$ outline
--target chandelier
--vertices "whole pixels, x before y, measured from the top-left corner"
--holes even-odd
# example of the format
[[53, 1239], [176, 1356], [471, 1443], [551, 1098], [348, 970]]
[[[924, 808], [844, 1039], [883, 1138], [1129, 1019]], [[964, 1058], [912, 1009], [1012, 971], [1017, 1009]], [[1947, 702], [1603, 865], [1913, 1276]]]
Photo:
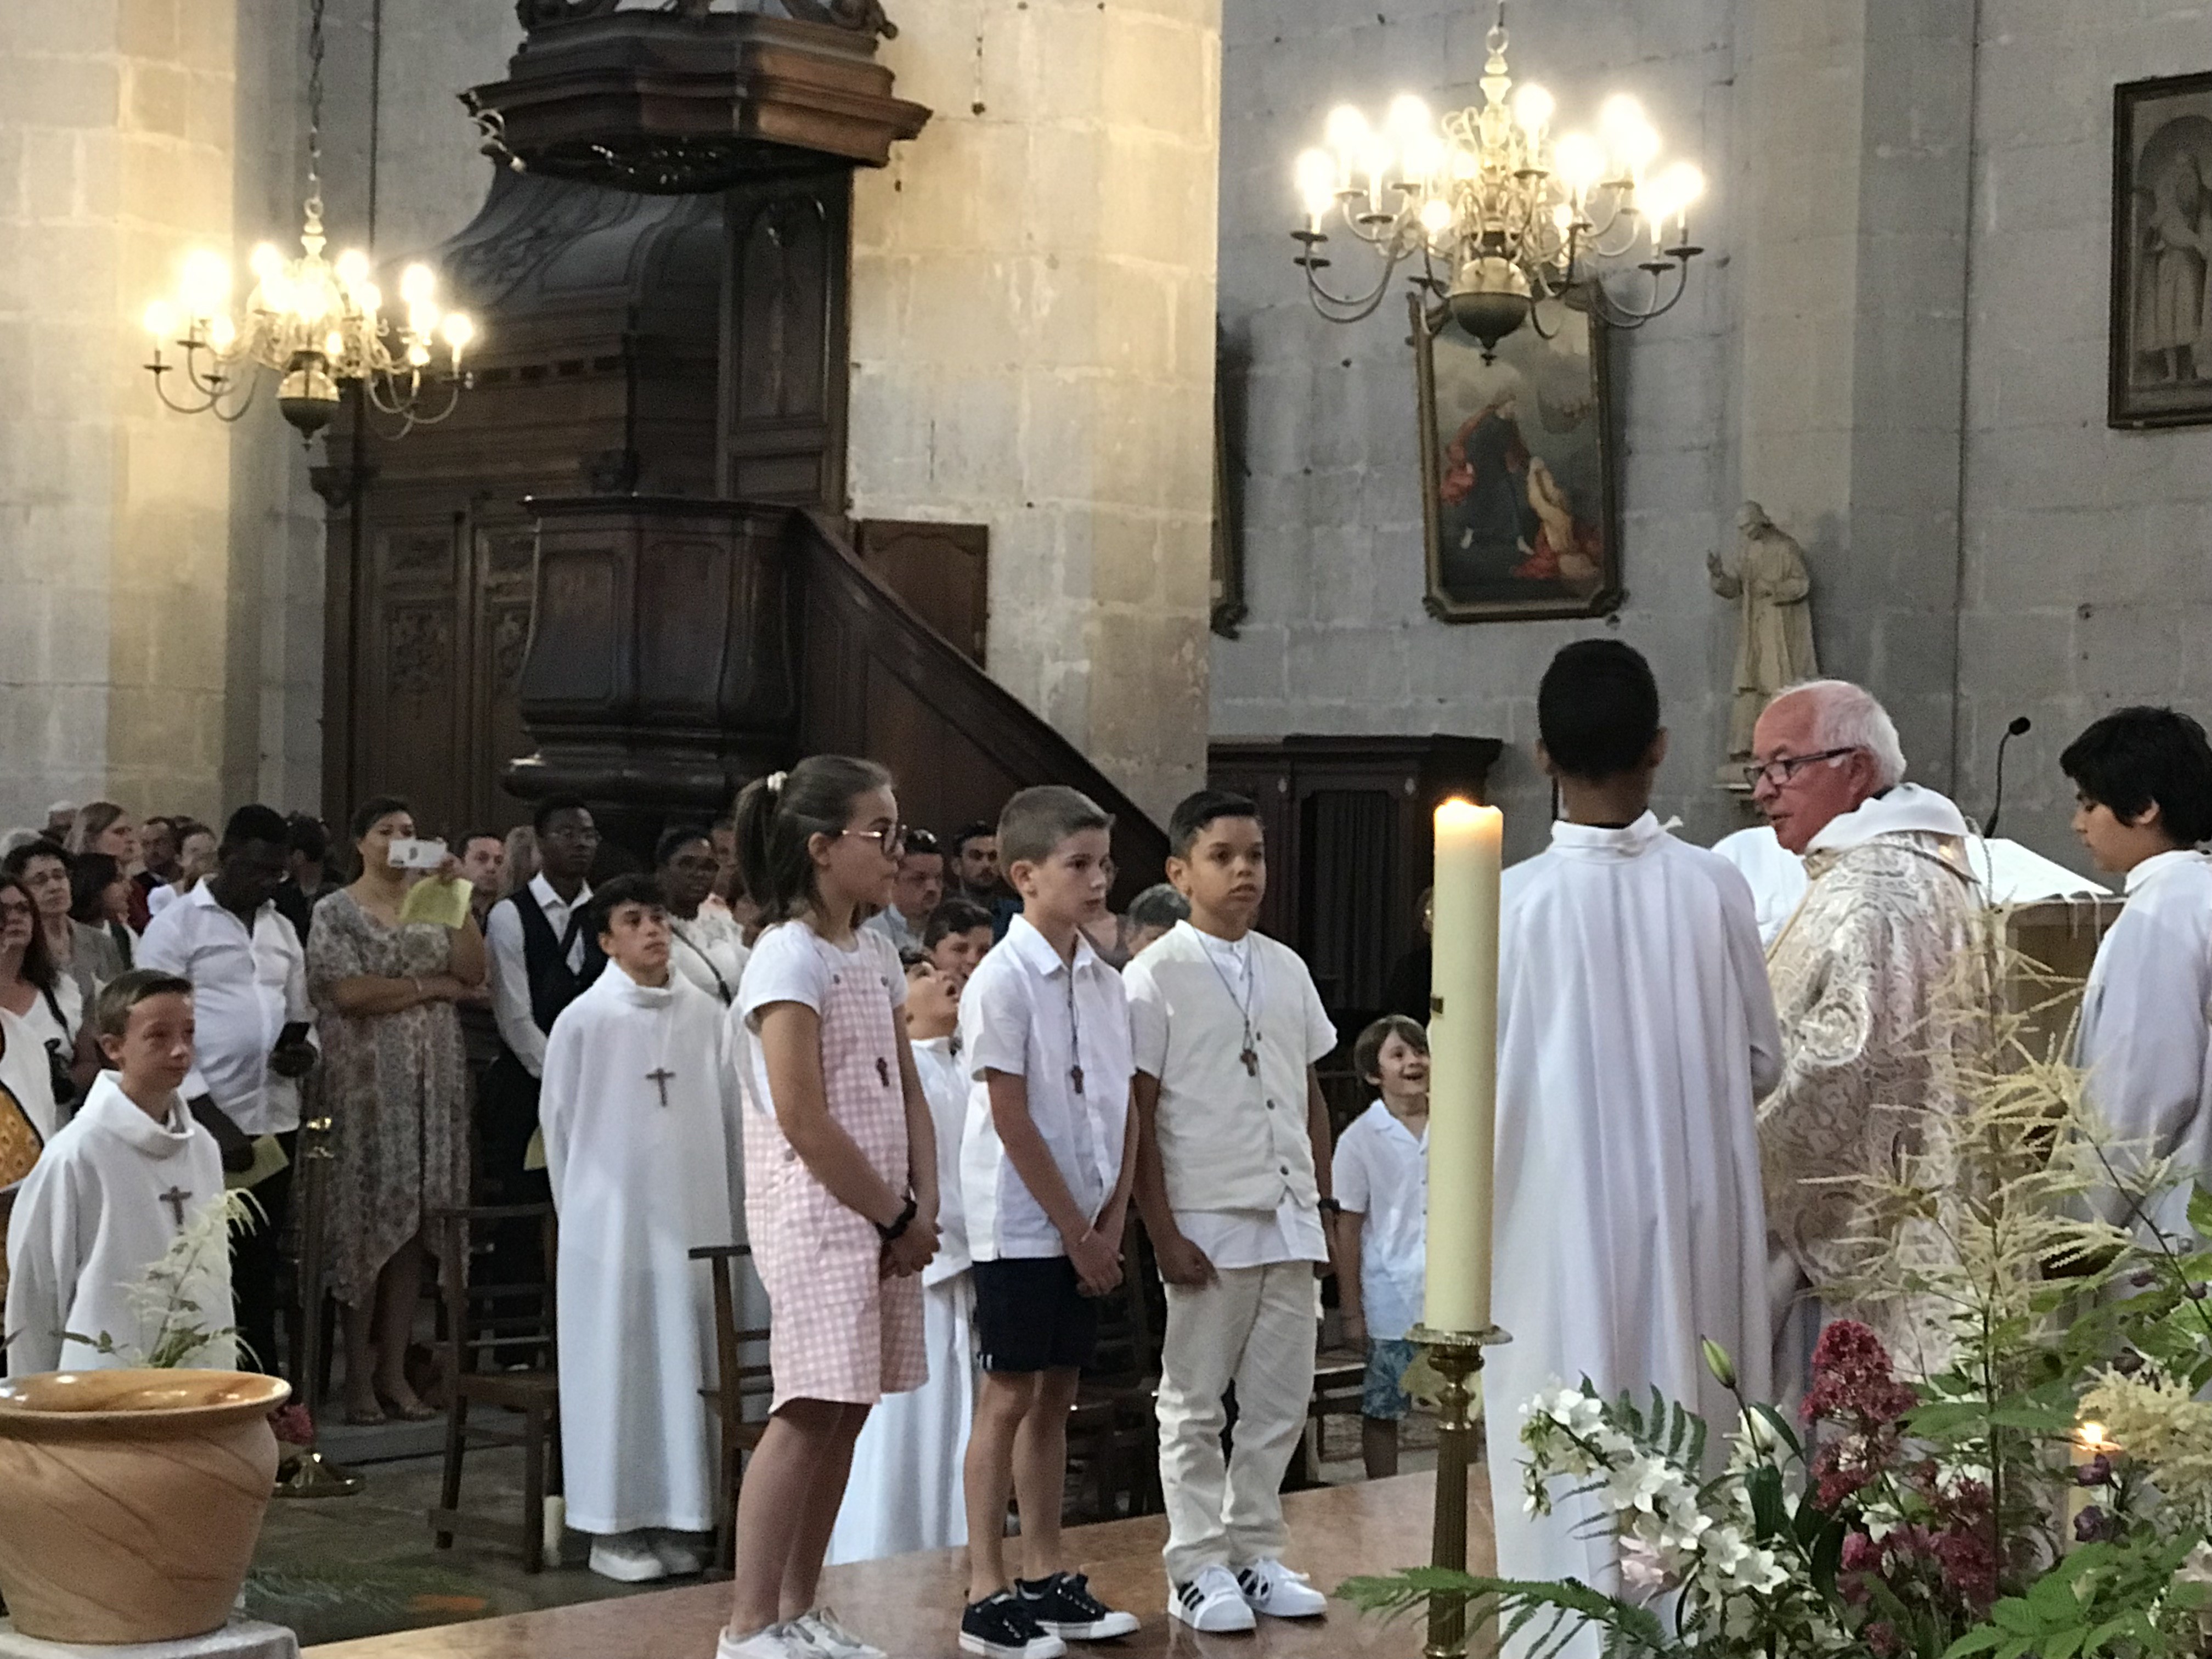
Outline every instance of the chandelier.
[[[1688, 210], [1704, 192], [1703, 174], [1686, 161], [1656, 168], [1662, 142], [1633, 98], [1618, 94], [1601, 106], [1597, 133], [1551, 134], [1554, 98], [1533, 82], [1514, 93], [1506, 63], [1505, 8], [1501, 0], [1480, 86], [1483, 103], [1434, 118], [1422, 100], [1407, 94], [1394, 100], [1379, 131], [1355, 107], [1341, 106], [1328, 117], [1323, 146], [1304, 152], [1295, 167], [1307, 223], [1293, 233], [1314, 307], [1330, 321], [1353, 323], [1375, 313], [1400, 264], [1419, 258], [1412, 284], [1440, 305], [1427, 323], [1431, 331], [1449, 317], [1481, 343], [1485, 358], [1526, 321], [1547, 338], [1557, 332], [1557, 314], [1547, 326], [1541, 302], [1559, 300], [1589, 310], [1616, 327], [1636, 327], [1672, 308], [1686, 290], [1689, 262], [1704, 250], [1689, 243]], [[1323, 279], [1331, 222], [1372, 251], [1374, 285], [1363, 292], [1333, 292]]]
[[[211, 250], [193, 249], [182, 260], [174, 295], [151, 301], [143, 317], [154, 344], [148, 368], [164, 404], [181, 413], [213, 413], [228, 422], [241, 419], [252, 405], [266, 369], [275, 374], [280, 411], [305, 439], [312, 439], [335, 415], [343, 386], [357, 385], [372, 408], [402, 422], [396, 437], [450, 416], [464, 387], [463, 354], [475, 336], [474, 324], [465, 313], [440, 309], [436, 276], [427, 264], [410, 264], [400, 277], [401, 315], [388, 318], [366, 252], [354, 248], [326, 259], [319, 173], [325, 0], [313, 0], [309, 37], [307, 189], [300, 257], [288, 259], [270, 243], [255, 248], [248, 263], [255, 283], [239, 317], [231, 315], [232, 273], [227, 261]], [[167, 377], [179, 370], [190, 392], [173, 397]], [[163, 356], [164, 343], [174, 343], [182, 359], [172, 364]]]

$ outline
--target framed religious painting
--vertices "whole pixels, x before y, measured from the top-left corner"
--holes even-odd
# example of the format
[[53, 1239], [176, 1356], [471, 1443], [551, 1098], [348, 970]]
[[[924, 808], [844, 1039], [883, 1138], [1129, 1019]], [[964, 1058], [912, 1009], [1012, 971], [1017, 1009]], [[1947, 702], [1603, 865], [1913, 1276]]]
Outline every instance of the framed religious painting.
[[2212, 72], [2119, 84], [2114, 94], [2114, 166], [2108, 386], [2108, 424], [2133, 428], [2212, 424]]
[[1607, 325], [1579, 306], [1546, 304], [1540, 328], [1528, 322], [1498, 342], [1493, 359], [1439, 307], [1423, 307], [1417, 295], [1412, 307], [1419, 396], [1427, 585], [1425, 607], [1437, 619], [1454, 623], [1604, 615], [1621, 603], [1618, 499]]

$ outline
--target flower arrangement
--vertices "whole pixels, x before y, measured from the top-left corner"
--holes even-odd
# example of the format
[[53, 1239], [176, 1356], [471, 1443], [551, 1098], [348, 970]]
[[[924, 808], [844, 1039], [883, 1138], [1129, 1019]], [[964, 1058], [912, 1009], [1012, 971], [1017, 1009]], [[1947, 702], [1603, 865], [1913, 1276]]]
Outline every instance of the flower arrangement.
[[[2156, 1222], [2181, 1173], [2104, 1132], [2050, 1013], [2068, 989], [1996, 944], [1994, 927], [1973, 952], [1931, 1036], [1950, 1097], [1941, 1115], [1903, 1109], [1895, 1165], [1853, 1179], [1869, 1226], [1854, 1280], [1820, 1287], [1824, 1301], [1875, 1310], [1885, 1329], [1929, 1335], [1901, 1360], [1868, 1323], [1841, 1318], [1823, 1330], [1797, 1424], [1769, 1402], [1744, 1400], [1719, 1468], [1706, 1425], [1655, 1394], [1646, 1407], [1583, 1386], [1549, 1388], [1522, 1407], [1526, 1504], [1536, 1514], [1570, 1504], [1591, 1533], [1613, 1539], [1617, 1584], [1507, 1580], [1431, 1568], [1351, 1581], [1339, 1593], [1370, 1610], [1401, 1613], [1442, 1595], [1463, 1601], [1534, 1659], [1557, 1654], [1585, 1627], [1598, 1630], [1607, 1655], [1716, 1659], [1841, 1655], [1855, 1659], [2154, 1659], [2212, 1652], [2212, 1191], [2195, 1194], [2186, 1239]], [[1707, 1344], [1707, 1365], [1734, 1392], [1729, 1358]]]
[[125, 1299], [143, 1333], [150, 1328], [154, 1334], [139, 1346], [128, 1346], [106, 1330], [92, 1336], [64, 1332], [64, 1338], [131, 1366], [155, 1369], [193, 1368], [218, 1361], [228, 1368], [238, 1346], [236, 1326], [226, 1317], [220, 1322], [200, 1301], [221, 1254], [228, 1252], [230, 1235], [253, 1224], [262, 1212], [249, 1189], [231, 1189], [202, 1206], [179, 1231], [163, 1255], [148, 1266], [140, 1279], [125, 1290]]

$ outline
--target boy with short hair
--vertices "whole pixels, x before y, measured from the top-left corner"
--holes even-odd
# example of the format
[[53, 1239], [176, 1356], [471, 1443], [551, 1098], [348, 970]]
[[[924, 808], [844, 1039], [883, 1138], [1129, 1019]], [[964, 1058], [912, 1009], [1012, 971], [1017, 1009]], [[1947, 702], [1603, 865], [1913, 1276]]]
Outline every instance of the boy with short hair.
[[981, 905], [957, 896], [944, 900], [930, 915], [923, 931], [922, 945], [930, 963], [959, 990], [994, 945], [994, 923], [991, 913]]
[[[1305, 965], [1294, 951], [1253, 928], [1267, 881], [1264, 836], [1252, 801], [1210, 789], [1185, 799], [1171, 817], [1167, 875], [1192, 912], [1124, 969], [1136, 1047], [1136, 1099], [1140, 1130], [1137, 1198], [1166, 1284], [1167, 1311], [1158, 1403], [1162, 1481], [1170, 1531], [1165, 1554], [1170, 1614], [1199, 1632], [1252, 1631], [1257, 1614], [1308, 1618], [1323, 1613], [1327, 1600], [1280, 1559], [1288, 1541], [1279, 1491], [1304, 1430], [1317, 1340], [1315, 1274], [1329, 1260], [1323, 1217], [1332, 1208], [1328, 1115], [1312, 1067], [1338, 1041]], [[1223, 1457], [1224, 1394], [1233, 1381], [1239, 1402], [1232, 1456]]]
[[[2208, 1006], [2212, 1006], [2212, 862], [2192, 848], [2212, 836], [2212, 746], [2197, 720], [2171, 709], [2132, 706], [2093, 722], [2061, 755], [2061, 767], [2077, 788], [2074, 829], [2100, 869], [2124, 878], [2125, 907], [2100, 943], [2087, 984], [2077, 1028], [2075, 1060], [2088, 1072], [2087, 1092], [2108, 1129], [2131, 1146], [2114, 1149], [2127, 1160], [2172, 1158], [2179, 1168], [2212, 1170], [2212, 1068], [2208, 1068]], [[2149, 1218], [2172, 1237], [2189, 1237], [2186, 1209], [2191, 1188], [2185, 1181], [2162, 1196]], [[2105, 1201], [2112, 1219], [2125, 1223], [2124, 1207], [2113, 1194]]]
[[714, 1363], [714, 1316], [708, 1279], [689, 1251], [735, 1238], [730, 1176], [737, 1087], [721, 1003], [671, 968], [672, 935], [663, 890], [652, 876], [619, 876], [596, 890], [583, 920], [608, 966], [555, 1020], [546, 1043], [540, 1109], [550, 1189], [559, 1221], [556, 1269], [563, 1463], [568, 1525], [592, 1536], [590, 1570], [622, 1583], [701, 1571], [715, 1511], [711, 1422], [697, 1389]]
[[[961, 992], [960, 1041], [971, 1087], [960, 1166], [982, 1379], [964, 1468], [971, 1579], [959, 1638], [962, 1650], [993, 1659], [1054, 1659], [1067, 1639], [1099, 1640], [1133, 1632], [1137, 1619], [1104, 1607], [1070, 1567], [1061, 1539], [1067, 1413], [1097, 1340], [1099, 1297], [1116, 1288], [1136, 1140], [1132, 1121], [1130, 1018], [1120, 977], [1098, 958], [1082, 930], [1103, 915], [1111, 883], [1109, 817], [1079, 791], [1051, 785], [1019, 792], [1005, 807], [996, 841], [1023, 907], [1001, 945], [983, 958]], [[1010, 1487], [1020, 1514], [1027, 1577], [1009, 1583], [1004, 1559], [1004, 1522]]]
[[[17, 1376], [46, 1370], [110, 1368], [144, 1364], [181, 1330], [206, 1334], [180, 1358], [165, 1354], [164, 1362], [204, 1369], [231, 1369], [237, 1364], [225, 1224], [206, 1212], [226, 1203], [221, 1154], [210, 1133], [192, 1118], [179, 1092], [193, 1062], [194, 1016], [191, 982], [174, 975], [135, 969], [106, 985], [94, 1002], [94, 1028], [106, 1063], [76, 1116], [53, 1136], [18, 1191], [6, 1238], [9, 1273], [5, 1307], [9, 1371]], [[152, 1267], [196, 1229], [205, 1237], [186, 1265], [173, 1307], [154, 1312], [136, 1304], [135, 1292]]]
[[1368, 1478], [1383, 1478], [1398, 1473], [1398, 1427], [1411, 1408], [1402, 1379], [1416, 1352], [1408, 1334], [1421, 1315], [1425, 1279], [1429, 1048], [1425, 1028], [1403, 1015], [1389, 1015], [1370, 1025], [1354, 1043], [1354, 1071], [1378, 1097], [1340, 1137], [1334, 1158], [1334, 1194], [1340, 1206], [1336, 1235], [1340, 1305], [1346, 1341], [1367, 1346], [1367, 1365], [1362, 1395], [1362, 1452]]

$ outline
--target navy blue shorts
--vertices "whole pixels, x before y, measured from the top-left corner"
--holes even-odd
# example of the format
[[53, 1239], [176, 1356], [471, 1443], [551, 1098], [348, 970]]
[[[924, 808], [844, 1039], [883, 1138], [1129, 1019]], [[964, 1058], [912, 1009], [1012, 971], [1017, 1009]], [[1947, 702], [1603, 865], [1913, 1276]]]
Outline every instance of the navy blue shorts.
[[1100, 1318], [1098, 1299], [1082, 1294], [1078, 1273], [1066, 1256], [977, 1261], [971, 1267], [975, 1304], [974, 1321], [983, 1370], [1015, 1373], [1083, 1368], [1091, 1362], [1097, 1343]]

